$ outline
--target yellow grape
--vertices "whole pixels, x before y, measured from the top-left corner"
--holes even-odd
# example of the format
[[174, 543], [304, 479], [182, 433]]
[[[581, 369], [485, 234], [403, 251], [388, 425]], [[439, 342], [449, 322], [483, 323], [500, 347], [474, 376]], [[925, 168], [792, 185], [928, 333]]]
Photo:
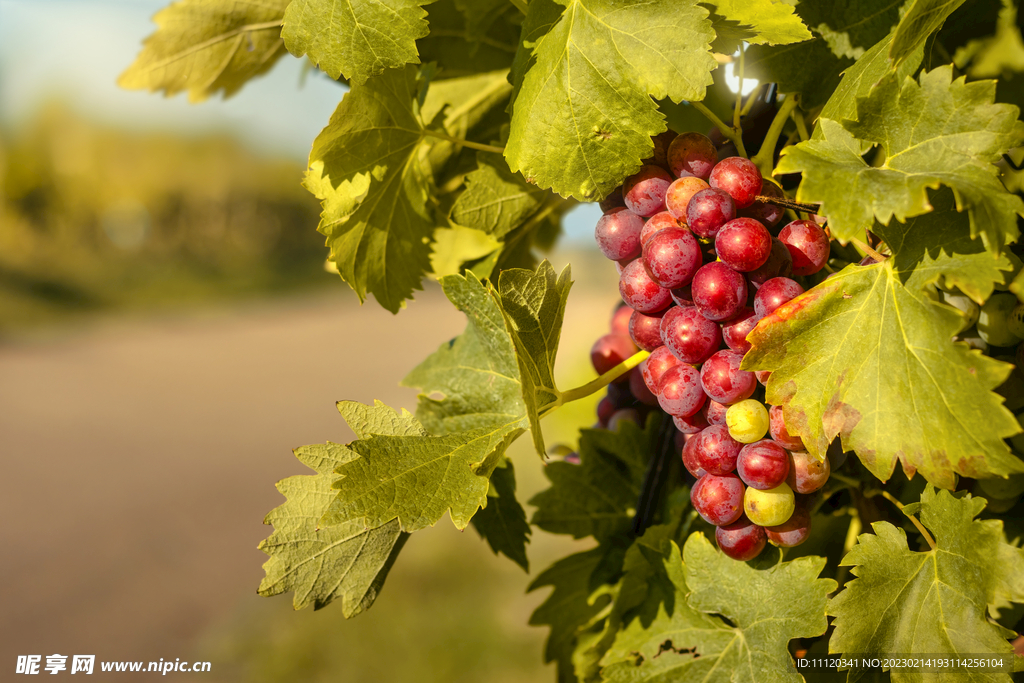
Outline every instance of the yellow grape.
[[746, 399], [731, 405], [726, 412], [726, 422], [730, 436], [741, 443], [752, 443], [764, 438], [769, 428], [770, 421], [768, 412], [764, 405], [753, 399]]
[[771, 489], [760, 490], [748, 486], [744, 493], [743, 508], [749, 520], [760, 526], [776, 526], [784, 523], [790, 518], [795, 509], [795, 497], [793, 492], [785, 482]]

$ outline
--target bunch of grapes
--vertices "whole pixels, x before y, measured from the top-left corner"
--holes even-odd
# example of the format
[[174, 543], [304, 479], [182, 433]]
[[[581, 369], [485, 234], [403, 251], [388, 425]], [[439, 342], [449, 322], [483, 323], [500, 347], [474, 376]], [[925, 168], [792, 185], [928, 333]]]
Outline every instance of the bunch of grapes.
[[690, 498], [699, 515], [715, 526], [718, 545], [728, 556], [745, 561], [756, 557], [768, 542], [787, 547], [804, 542], [810, 531], [810, 517], [804, 497], [822, 487], [829, 476], [829, 462], [819, 462], [804, 452], [801, 440], [787, 433], [780, 408], [752, 399], [771, 373], [741, 371], [742, 356], [751, 348], [746, 336], [760, 320], [805, 291], [792, 277], [816, 274], [830, 258], [829, 235], [813, 220], [794, 220], [779, 229], [785, 210], [770, 200], [785, 197], [780, 187], [763, 178], [750, 160], [734, 156], [719, 160], [714, 142], [702, 134], [692, 132], [676, 136], [672, 133], [655, 138], [655, 156], [601, 204], [603, 212], [594, 232], [599, 248], [620, 270], [619, 291], [625, 305], [614, 313], [611, 332], [598, 340], [591, 353], [595, 369], [602, 374], [641, 349], [651, 352], [641, 365], [612, 384], [598, 407], [599, 426], [614, 429], [619, 419], [642, 420], [646, 411], [658, 408], [673, 417], [684, 466], [696, 479]]

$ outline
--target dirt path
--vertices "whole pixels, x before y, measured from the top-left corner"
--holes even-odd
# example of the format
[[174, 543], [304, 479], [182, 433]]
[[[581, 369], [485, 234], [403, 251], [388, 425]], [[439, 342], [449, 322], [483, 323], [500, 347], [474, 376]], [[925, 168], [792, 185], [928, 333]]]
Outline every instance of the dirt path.
[[[19, 654], [96, 654], [98, 660], [151, 660], [190, 656], [198, 633], [253, 594], [265, 556], [255, 548], [269, 530], [260, 523], [264, 514], [282, 501], [272, 482], [305, 469], [287, 453], [294, 446], [327, 440], [346, 441], [352, 436], [332, 405], [341, 398], [414, 407], [414, 391], [397, 388], [397, 381], [428, 353], [462, 329], [464, 321], [435, 286], [430, 288], [396, 318], [373, 304], [357, 308], [340, 288], [320, 296], [172, 319], [104, 323], [57, 338], [0, 345], [0, 447], [3, 481], [0, 573], [1, 667], [10, 673]], [[606, 324], [583, 296], [571, 301], [566, 331], [576, 344]], [[153, 675], [118, 674], [115, 680], [154, 680]]]

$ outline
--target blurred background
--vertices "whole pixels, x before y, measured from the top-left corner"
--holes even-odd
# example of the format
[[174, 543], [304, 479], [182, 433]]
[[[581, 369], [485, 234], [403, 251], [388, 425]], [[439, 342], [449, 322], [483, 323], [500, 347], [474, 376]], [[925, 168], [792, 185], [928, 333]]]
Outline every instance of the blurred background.
[[[187, 100], [119, 90], [114, 82], [155, 26], [149, 20], [166, 0], [0, 0], [0, 474], [2, 481], [0, 543], [0, 666], [10, 674], [19, 655], [95, 654], [98, 660], [209, 660], [212, 673], [168, 675], [214, 681], [552, 681], [555, 672], [540, 662], [546, 630], [527, 626], [528, 617], [547, 591], [524, 595], [531, 578], [506, 559], [495, 557], [472, 529], [458, 533], [447, 518], [410, 540], [373, 609], [347, 623], [338, 609], [292, 611], [289, 595], [266, 600], [256, 595], [265, 556], [255, 547], [270, 531], [261, 518], [284, 500], [272, 484], [288, 475], [308, 473], [289, 451], [307, 443], [352, 439], [333, 404], [343, 398], [415, 408], [415, 394], [396, 384], [421, 359], [462, 330], [464, 321], [432, 283], [398, 317], [358, 300], [336, 276], [325, 272], [316, 200], [299, 186], [309, 145], [345, 92], [292, 57], [230, 99], [188, 106]], [[604, 331], [616, 297], [615, 272], [590, 246], [595, 206], [570, 215], [561, 248], [549, 256], [558, 268], [571, 260], [577, 284], [570, 298], [558, 376], [564, 385], [591, 377], [586, 348]], [[545, 487], [541, 463], [523, 441], [514, 453], [522, 499]], [[574, 548], [572, 543], [536, 531], [530, 551], [531, 576]], [[569, 440], [574, 427], [591, 421], [593, 405], [582, 402], [562, 411], [545, 427], [549, 441]], [[155, 674], [124, 674], [116, 680], [151, 680]]]

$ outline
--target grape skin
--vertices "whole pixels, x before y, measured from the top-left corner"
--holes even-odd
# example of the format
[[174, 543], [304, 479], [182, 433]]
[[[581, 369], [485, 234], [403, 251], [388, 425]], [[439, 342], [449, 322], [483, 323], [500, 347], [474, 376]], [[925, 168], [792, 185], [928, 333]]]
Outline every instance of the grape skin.
[[665, 195], [668, 187], [672, 181], [672, 177], [661, 167], [653, 165], [644, 165], [638, 172], [626, 180], [623, 184], [623, 195], [626, 207], [635, 214], [645, 217], [649, 217], [665, 210]]
[[701, 378], [705, 393], [712, 399], [723, 404], [731, 404], [750, 397], [756, 387], [756, 380], [752, 372], [740, 370], [742, 355], [730, 350], [721, 350], [712, 355], [703, 365], [701, 369]]
[[740, 561], [750, 561], [759, 555], [766, 545], [767, 537], [765, 529], [751, 522], [744, 514], [739, 519], [730, 524], [716, 527], [715, 534], [717, 544], [724, 554], [733, 559]]
[[743, 514], [744, 486], [741, 480], [734, 474], [728, 474], [720, 476], [706, 474], [699, 478], [691, 491], [691, 503], [700, 516], [709, 523], [718, 526], [723, 526], [733, 523]]
[[726, 425], [726, 418], [728, 406], [718, 402], [709, 397], [704, 410], [705, 417], [710, 425]]
[[671, 296], [668, 290], [662, 287], [652, 280], [645, 269], [641, 259], [637, 259], [625, 266], [620, 276], [619, 289], [623, 301], [632, 308], [646, 314], [651, 314], [667, 308], [672, 302]]
[[780, 547], [794, 547], [806, 541], [810, 534], [811, 528], [811, 516], [803, 505], [797, 505], [789, 519], [778, 525], [769, 526], [764, 528], [767, 539], [773, 544]]
[[752, 205], [762, 186], [762, 178], [756, 165], [749, 160], [742, 157], [733, 156], [722, 160], [712, 170], [708, 180], [712, 188], [721, 189], [728, 193], [734, 200], [737, 208], [745, 208]]
[[721, 332], [718, 325], [702, 316], [694, 307], [673, 306], [665, 315], [660, 326], [661, 341], [678, 359], [686, 363], [697, 364], [702, 363], [718, 349], [722, 340]]
[[696, 193], [711, 188], [706, 181], [693, 176], [685, 176], [677, 179], [671, 183], [666, 193], [666, 209], [673, 216], [681, 221], [685, 221], [687, 216], [687, 208], [691, 199]]
[[677, 178], [692, 176], [702, 179], [707, 180], [718, 160], [718, 156], [714, 144], [708, 137], [696, 132], [689, 132], [677, 136], [668, 147], [667, 156], [668, 167]]
[[738, 442], [745, 444], [751, 444], [760, 440], [768, 433], [769, 425], [769, 416], [768, 411], [763, 404], [756, 400], [746, 399], [729, 406], [726, 413], [726, 423], [730, 436]]
[[722, 226], [736, 217], [736, 209], [735, 202], [729, 194], [721, 190], [710, 188], [698, 192], [690, 199], [686, 211], [686, 223], [693, 232], [703, 238], [714, 238]]
[[753, 308], [745, 305], [733, 318], [721, 323], [721, 333], [723, 340], [730, 349], [739, 353], [744, 354], [752, 348], [751, 342], [747, 341], [747, 337], [759, 321]]
[[827, 261], [830, 254], [830, 243], [828, 237], [822, 228], [812, 221], [804, 220], [798, 220], [790, 223], [779, 232], [779, 239], [787, 246], [793, 261], [793, 273], [798, 276], [812, 275], [820, 271]]
[[778, 443], [784, 448], [791, 451], [803, 451], [804, 445], [800, 438], [789, 433], [785, 426], [783, 410], [782, 406], [771, 406], [769, 413], [769, 429], [772, 439]]
[[699, 245], [689, 230], [677, 228], [664, 228], [652, 236], [642, 248], [642, 260], [647, 271], [653, 280], [666, 289], [678, 288], [690, 283], [702, 262], [702, 255]]
[[[743, 209], [738, 212], [740, 216], [754, 218], [770, 229], [775, 226], [781, 221], [785, 211], [781, 206], [755, 200], [750, 206]], [[776, 183], [768, 179], [763, 179], [760, 195], [780, 199], [785, 198], [785, 194]]]
[[668, 211], [663, 211], [656, 214], [647, 220], [640, 232], [640, 242], [641, 252], [643, 247], [655, 234], [664, 229], [669, 228], [680, 228], [684, 225], [674, 218]]
[[682, 449], [682, 461], [686, 469], [694, 478], [699, 479], [707, 473], [699, 465], [696, 458], [696, 446], [697, 440], [695, 436], [686, 440]]
[[759, 288], [754, 298], [754, 309], [758, 318], [762, 319], [769, 315], [781, 306], [804, 292], [803, 288], [798, 283], [788, 278], [778, 277], [767, 281]]
[[772, 237], [766, 228], [754, 219], [741, 217], [728, 222], [719, 231], [715, 239], [715, 247], [719, 259], [729, 267], [738, 272], [754, 271], [764, 265], [770, 256], [772, 245]]
[[[599, 338], [594, 344], [591, 350], [591, 359], [593, 367], [598, 374], [604, 374], [631, 356], [636, 352], [636, 348], [629, 336], [618, 334], [606, 334]], [[615, 381], [626, 381], [625, 375]]]
[[707, 398], [701, 385], [699, 371], [690, 365], [680, 364], [665, 372], [658, 384], [659, 392], [657, 393], [659, 405], [667, 414], [675, 416], [688, 417], [698, 412], [703, 406]]
[[772, 238], [770, 253], [763, 265], [747, 273], [747, 279], [755, 289], [759, 289], [766, 281], [778, 277], [789, 277], [792, 273], [792, 258], [786, 245], [776, 238]]
[[689, 417], [672, 416], [673, 421], [678, 431], [684, 434], [698, 434], [709, 426], [702, 408], [702, 410]]
[[662, 345], [661, 331], [662, 317], [657, 314], [649, 316], [637, 311], [633, 311], [628, 321], [628, 333], [636, 346], [645, 351], [652, 351]]
[[793, 513], [795, 508], [795, 498], [793, 492], [785, 483], [781, 483], [776, 488], [761, 490], [751, 487], [746, 487], [744, 494], [743, 511], [752, 522], [764, 527], [780, 525], [787, 521]]
[[609, 259], [618, 261], [623, 259], [634, 258], [639, 255], [641, 249], [640, 234], [644, 226], [644, 220], [624, 207], [618, 207], [604, 214], [597, 222], [595, 229], [595, 239], [601, 252]]
[[780, 446], [771, 440], [762, 439], [753, 443], [749, 443], [744, 446], [738, 456], [736, 466], [738, 474], [747, 486], [759, 490], [770, 490], [784, 483], [789, 472], [790, 462], [788, 453]]
[[623, 304], [619, 304], [613, 313], [610, 325], [610, 332], [617, 334], [629, 334], [629, 320], [633, 312], [631, 308]]
[[746, 303], [747, 289], [745, 278], [722, 262], [713, 262], [704, 265], [696, 272], [691, 283], [694, 304], [699, 312], [710, 320], [717, 321], [727, 320], [736, 316]]
[[723, 475], [735, 471], [738, 457], [744, 445], [731, 437], [728, 428], [724, 425], [714, 425], [705, 429], [697, 436], [696, 457], [697, 462], [706, 472], [716, 475]]
[[830, 475], [830, 465], [827, 457], [820, 462], [808, 453], [801, 451], [794, 451], [790, 453], [790, 465], [786, 480], [788, 486], [796, 493], [808, 494], [818, 490], [826, 483]]
[[670, 369], [680, 364], [679, 358], [678, 360], [667, 347], [661, 346], [654, 350], [648, 358], [641, 362], [639, 367], [644, 381], [648, 388], [656, 395], [659, 391], [659, 386], [662, 376]]

